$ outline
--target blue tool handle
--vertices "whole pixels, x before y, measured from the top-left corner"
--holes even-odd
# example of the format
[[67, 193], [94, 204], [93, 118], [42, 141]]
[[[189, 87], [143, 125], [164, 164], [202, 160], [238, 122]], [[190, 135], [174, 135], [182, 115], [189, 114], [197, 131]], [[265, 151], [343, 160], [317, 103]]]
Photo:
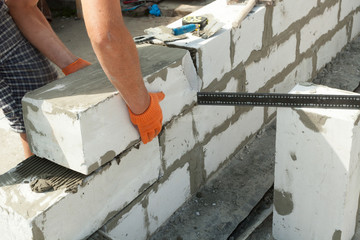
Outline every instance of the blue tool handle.
[[174, 35], [179, 35], [194, 31], [195, 30], [196, 30], [198, 26], [196, 25], [198, 24], [189, 24], [176, 28], [172, 29]]

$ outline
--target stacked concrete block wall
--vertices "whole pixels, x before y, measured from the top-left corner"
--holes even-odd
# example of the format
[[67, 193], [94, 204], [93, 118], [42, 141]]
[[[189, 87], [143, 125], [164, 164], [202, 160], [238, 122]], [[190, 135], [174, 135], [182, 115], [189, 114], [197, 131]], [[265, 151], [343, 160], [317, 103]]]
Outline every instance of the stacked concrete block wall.
[[[17, 200], [10, 197], [13, 192], [22, 197], [27, 186], [24, 182], [2, 187], [1, 218], [7, 223], [0, 225], [1, 231], [8, 231], [6, 227], [21, 219], [26, 229], [23, 238], [14, 231], [8, 239], [31, 239], [40, 236], [45, 239], [79, 239], [87, 237], [100, 228], [99, 232], [115, 239], [147, 239], [180, 206], [226, 164], [233, 155], [275, 117], [275, 108], [197, 106], [196, 101], [196, 91], [263, 92], [287, 92], [298, 82], [309, 81], [349, 41], [359, 34], [360, 1], [309, 0], [300, 4], [297, 0], [277, 1], [275, 6], [269, 7], [258, 5], [240, 25], [236, 25], [239, 12], [245, 7], [241, 4], [227, 5], [227, 0], [216, 0], [191, 15], [209, 15], [225, 24], [215, 35], [208, 39], [191, 36], [187, 39], [169, 43], [169, 47], [140, 45], [139, 50], [145, 82], [149, 91], [164, 91], [166, 98], [161, 104], [164, 112], [164, 125], [159, 137], [148, 146], [139, 145], [139, 136], [135, 128], [130, 123], [126, 107], [115, 90], [108, 82], [99, 65], [95, 65], [27, 95], [24, 101], [25, 113], [32, 150], [39, 156], [89, 176], [84, 176], [86, 185], [80, 186], [77, 193], [68, 193], [61, 189], [40, 194], [49, 205], [44, 205], [31, 217], [27, 216]], [[91, 217], [72, 221], [81, 222], [81, 232], [71, 231], [64, 233], [65, 226], [50, 224], [54, 220], [51, 211], [59, 213], [73, 202], [81, 210], [73, 211], [78, 215], [93, 207], [97, 210], [91, 211]], [[89, 200], [96, 194], [104, 194], [108, 199]], [[125, 156], [131, 156], [137, 164], [126, 164]], [[169, 26], [177, 26], [181, 24], [178, 20]], [[63, 211], [62, 219], [66, 219], [67, 212]], [[126, 168], [123, 172], [115, 173], [122, 167]], [[131, 152], [140, 152], [135, 158]], [[36, 205], [40, 201], [34, 200], [31, 204]], [[138, 177], [125, 172], [137, 173]], [[150, 153], [142, 152], [145, 147]]]

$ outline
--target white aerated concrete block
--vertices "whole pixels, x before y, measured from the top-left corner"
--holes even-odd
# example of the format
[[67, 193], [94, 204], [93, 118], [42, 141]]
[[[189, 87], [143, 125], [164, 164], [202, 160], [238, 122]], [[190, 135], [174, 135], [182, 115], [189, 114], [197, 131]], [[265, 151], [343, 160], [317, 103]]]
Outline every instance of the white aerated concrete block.
[[234, 54], [233, 67], [235, 67], [242, 62], [245, 62], [253, 51], [259, 51], [262, 47], [262, 40], [264, 28], [264, 20], [266, 9], [262, 6], [257, 6], [253, 8], [253, 13], [250, 13], [242, 22], [239, 28], [232, 29], [232, 43], [234, 46]]
[[[211, 133], [213, 130], [235, 114], [235, 106], [216, 106], [198, 105], [193, 108], [192, 112], [195, 126], [197, 134], [196, 135], [197, 139], [201, 142], [205, 139], [206, 135]], [[238, 92], [239, 86], [239, 82], [233, 77], [227, 84], [225, 88], [222, 92]]]
[[301, 53], [306, 51], [324, 34], [333, 29], [337, 25], [338, 21], [339, 2], [333, 6], [329, 8], [325, 9], [324, 13], [316, 17], [311, 19], [308, 24], [303, 27], [300, 32], [300, 44], [299, 48]]
[[346, 27], [344, 27], [336, 33], [329, 42], [328, 42], [320, 48], [317, 54], [317, 72], [321, 69], [337, 55], [337, 53], [341, 51], [343, 47], [347, 44], [347, 34]]
[[205, 155], [204, 158], [204, 165], [206, 172], [207, 177], [212, 173], [218, 169], [221, 164], [232, 154], [236, 151], [239, 146], [246, 138], [255, 133], [260, 129], [264, 121], [264, 112], [263, 108], [254, 108], [248, 112], [241, 115], [239, 119], [228, 127], [227, 129], [213, 136], [209, 142], [203, 147]]
[[150, 234], [154, 233], [185, 201], [190, 197], [190, 181], [189, 166], [187, 162], [182, 168], [178, 168], [176, 171], [172, 172], [169, 178], [163, 183], [159, 185], [157, 190], [151, 191], [148, 196], [148, 203], [147, 210], [148, 214], [149, 226], [148, 230]]
[[351, 13], [351, 11], [355, 10], [356, 8], [360, 6], [360, 2], [357, 0], [342, 0], [341, 3], [340, 20], [340, 21], [342, 20]]
[[111, 224], [106, 224], [103, 229], [106, 234], [115, 240], [119, 239], [120, 240], [134, 240], [134, 239], [138, 240], [147, 239], [147, 233], [146, 212], [141, 203], [138, 203], [130, 209], [130, 211], [121, 216], [122, 217], [115, 222], [111, 219]]
[[165, 167], [167, 168], [193, 148], [196, 143], [196, 140], [194, 132], [194, 121], [191, 113], [189, 113], [176, 119], [167, 126], [165, 127], [161, 137], [160, 138], [160, 145], [162, 149], [162, 157], [165, 162]]
[[[33, 152], [38, 156], [51, 160], [58, 164], [87, 175], [135, 143], [139, 138], [139, 133], [130, 121], [126, 105], [117, 91], [111, 84], [98, 64], [94, 64], [67, 77], [49, 84], [26, 95], [23, 100], [24, 114], [27, 133]], [[188, 51], [181, 49], [173, 49], [160, 46], [140, 45], [139, 53], [142, 71], [149, 92], [163, 91], [167, 97], [160, 103], [163, 111], [163, 122], [165, 123], [178, 114], [195, 101], [196, 89], [191, 88], [198, 83], [198, 78]]]
[[352, 30], [351, 35], [351, 40], [353, 40], [360, 32], [360, 12], [358, 12], [358, 13], [354, 15], [353, 20]]
[[[274, 196], [273, 235], [276, 240], [292, 240], [315, 239], [319, 240], [336, 239], [350, 240], [354, 234], [360, 189], [360, 163], [359, 159], [360, 149], [360, 128], [359, 124], [360, 110], [308, 108], [278, 108], [277, 115], [276, 150]], [[324, 94], [355, 94], [353, 93], [317, 85], [305, 86], [297, 85], [291, 93]]]
[[113, 239], [145, 240], [159, 228], [190, 196], [190, 183], [189, 166], [187, 162], [185, 165], [177, 169], [162, 183], [155, 187], [148, 193], [146, 193], [138, 199], [136, 204], [127, 208], [124, 213], [120, 212], [118, 216], [115, 217], [105, 224], [102, 230]]
[[273, 12], [273, 16], [272, 25], [274, 35], [278, 35], [286, 30], [290, 25], [304, 17], [309, 14], [310, 10], [317, 6], [317, 1], [315, 0], [302, 1], [294, 0], [287, 0], [278, 2], [274, 8]]
[[[76, 193], [69, 193], [62, 189], [41, 193], [32, 192], [28, 183], [29, 179], [23, 179], [22, 183], [10, 185], [0, 186], [0, 231], [2, 240], [55, 239], [69, 240], [74, 239], [85, 239], [92, 234], [117, 213], [130, 203], [158, 179], [161, 168], [160, 152], [157, 139], [145, 145], [140, 144], [139, 149], [133, 148], [121, 157], [119, 163], [115, 160], [107, 164], [86, 178]], [[10, 176], [19, 173], [15, 170], [9, 172]], [[33, 166], [35, 170], [44, 166]]]
[[[146, 87], [150, 92], [163, 91], [165, 94], [165, 99], [160, 103], [163, 113], [163, 123], [167, 122], [181, 113], [192, 104], [196, 101], [196, 93], [200, 83], [189, 52], [183, 49], [167, 48], [161, 47], [155, 54], [152, 50], [144, 52], [142, 47], [140, 47], [139, 52], [142, 65], [146, 65], [145, 61], [149, 61], [153, 64], [146, 74], [143, 73]], [[157, 64], [165, 65], [160, 69], [156, 69]]]
[[257, 62], [252, 63], [245, 68], [247, 81], [246, 90], [248, 92], [256, 92], [262, 87], [273, 77], [281, 72], [285, 68], [290, 64], [294, 62], [296, 57], [296, 35], [294, 34], [285, 42], [278, 46], [276, 45], [272, 47], [268, 56], [264, 58]]

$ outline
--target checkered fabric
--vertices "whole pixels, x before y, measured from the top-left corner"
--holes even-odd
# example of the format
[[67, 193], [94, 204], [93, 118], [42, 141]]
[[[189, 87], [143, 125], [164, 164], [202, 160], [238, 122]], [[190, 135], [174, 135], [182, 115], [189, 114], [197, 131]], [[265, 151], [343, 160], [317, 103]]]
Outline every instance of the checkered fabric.
[[21, 34], [12, 19], [8, 13], [8, 9], [2, 0], [0, 0], [0, 106], [10, 123], [10, 127], [16, 132], [21, 133], [25, 133], [21, 101], [22, 97], [28, 92], [36, 89], [58, 78], [56, 69], [50, 64], [48, 60], [33, 47]]

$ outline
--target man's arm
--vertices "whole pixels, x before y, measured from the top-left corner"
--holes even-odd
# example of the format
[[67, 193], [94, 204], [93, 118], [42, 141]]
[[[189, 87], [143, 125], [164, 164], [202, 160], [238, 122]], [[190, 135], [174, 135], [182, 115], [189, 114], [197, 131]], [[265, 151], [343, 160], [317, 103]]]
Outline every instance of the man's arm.
[[[48, 22], [45, 17], [38, 8], [37, 5], [38, 0], [4, 0], [9, 9], [10, 14], [14, 20], [20, 30], [24, 36], [28, 39], [31, 44], [35, 47], [51, 61], [56, 64], [59, 68], [63, 69], [76, 61], [79, 58], [74, 55], [71, 52], [62, 42], [55, 33]], [[90, 64], [86, 62], [83, 67]]]
[[109, 79], [118, 90], [133, 113], [140, 114], [144, 112], [149, 105], [150, 98], [143, 81], [140, 66], [137, 50], [131, 35], [125, 25], [122, 16], [120, 4], [120, 0], [83, 0], [82, 5], [84, 18], [88, 34], [94, 50], [101, 65]]
[[163, 93], [149, 94], [144, 84], [141, 71], [137, 50], [132, 37], [125, 25], [123, 19], [119, 0], [82, 0], [83, 15], [90, 40], [96, 55], [104, 71], [111, 82], [117, 89], [128, 106], [131, 120], [134, 124], [138, 126], [142, 141], [145, 143], [152, 140], [160, 132], [162, 123], [162, 112], [159, 103], [164, 97]]

